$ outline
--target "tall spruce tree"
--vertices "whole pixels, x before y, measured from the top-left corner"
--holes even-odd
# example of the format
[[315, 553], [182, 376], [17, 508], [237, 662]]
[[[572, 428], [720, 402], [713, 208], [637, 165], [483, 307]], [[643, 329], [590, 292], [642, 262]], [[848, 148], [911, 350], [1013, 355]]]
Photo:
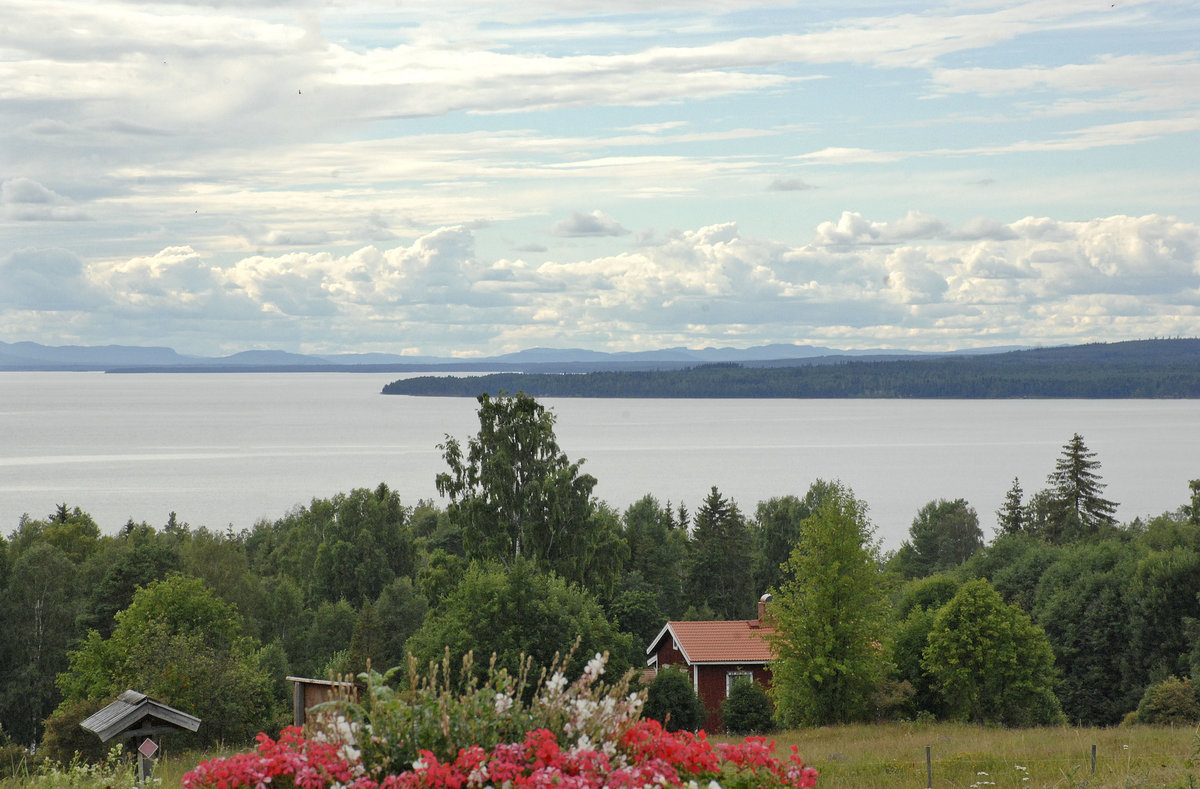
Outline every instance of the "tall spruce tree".
[[693, 550], [688, 585], [692, 601], [697, 605], [706, 604], [719, 619], [745, 618], [751, 615], [758, 597], [752, 586], [752, 548], [749, 529], [736, 503], [723, 497], [714, 485], [696, 515], [692, 538]]
[[1006, 494], [1002, 507], [996, 512], [999, 534], [1015, 534], [1023, 531], [1025, 524], [1025, 514], [1023, 504], [1023, 490], [1020, 484], [1019, 478], [1014, 477], [1012, 485]]
[[1100, 466], [1096, 453], [1088, 449], [1080, 435], [1076, 432], [1070, 441], [1064, 445], [1054, 471], [1048, 479], [1055, 510], [1045, 525], [1046, 536], [1052, 540], [1063, 542], [1096, 535], [1101, 529], [1115, 524], [1114, 514], [1118, 505], [1100, 495], [1105, 486], [1097, 472]]

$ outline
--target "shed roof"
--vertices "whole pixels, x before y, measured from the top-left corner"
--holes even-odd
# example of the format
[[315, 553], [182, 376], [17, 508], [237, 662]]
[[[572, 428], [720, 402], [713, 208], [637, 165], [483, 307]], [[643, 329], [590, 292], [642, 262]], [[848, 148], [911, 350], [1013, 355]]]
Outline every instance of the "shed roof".
[[762, 625], [759, 619], [749, 620], [711, 621], [669, 621], [650, 644], [646, 654], [657, 653], [663, 638], [670, 634], [689, 664], [706, 663], [768, 663], [773, 657], [769, 638], [774, 632], [774, 628]]
[[201, 719], [157, 701], [141, 693], [127, 689], [116, 700], [80, 723], [83, 728], [98, 735], [103, 743], [118, 735], [151, 734], [174, 730], [196, 731], [201, 723]]

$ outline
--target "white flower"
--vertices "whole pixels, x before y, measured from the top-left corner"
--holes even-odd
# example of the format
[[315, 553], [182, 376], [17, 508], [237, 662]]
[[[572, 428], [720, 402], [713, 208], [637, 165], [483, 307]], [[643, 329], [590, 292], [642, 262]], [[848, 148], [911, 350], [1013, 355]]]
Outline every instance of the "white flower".
[[549, 694], [556, 695], [561, 693], [567, 684], [566, 677], [560, 672], [555, 672], [546, 684], [546, 689]]
[[590, 681], [598, 677], [604, 672], [605, 660], [603, 654], [597, 653], [587, 664], [584, 671], [584, 676]]
[[428, 768], [428, 763], [423, 760], [423, 759], [419, 758], [412, 763], [412, 769], [419, 772]]
[[508, 694], [497, 692], [495, 698], [495, 712], [499, 715], [505, 715], [512, 707], [514, 702], [512, 697]]

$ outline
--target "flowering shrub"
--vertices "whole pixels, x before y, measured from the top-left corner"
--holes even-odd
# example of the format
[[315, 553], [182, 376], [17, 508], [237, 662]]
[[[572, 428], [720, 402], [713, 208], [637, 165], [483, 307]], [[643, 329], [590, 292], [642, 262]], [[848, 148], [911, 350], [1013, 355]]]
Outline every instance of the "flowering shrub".
[[652, 786], [685, 789], [785, 789], [816, 786], [816, 770], [805, 767], [795, 750], [787, 761], [775, 756], [774, 743], [758, 737], [736, 744], [711, 744], [703, 733], [668, 732], [656, 720], [639, 718], [640, 694], [628, 694], [627, 680], [610, 687], [599, 682], [605, 659], [597, 654], [579, 679], [569, 684], [560, 670], [549, 671], [525, 701], [523, 677], [511, 680], [501, 672], [490, 672], [488, 683], [469, 683], [456, 694], [432, 672], [429, 682], [415, 682], [407, 693], [392, 691], [371, 675], [362, 705], [342, 702], [307, 739], [298, 728], [285, 729], [277, 741], [260, 733], [256, 752], [203, 762], [183, 778], [183, 789], [232, 789], [236, 787], [326, 789], [345, 787], [356, 789], [530, 789], [553, 786], [559, 789], [641, 789]]

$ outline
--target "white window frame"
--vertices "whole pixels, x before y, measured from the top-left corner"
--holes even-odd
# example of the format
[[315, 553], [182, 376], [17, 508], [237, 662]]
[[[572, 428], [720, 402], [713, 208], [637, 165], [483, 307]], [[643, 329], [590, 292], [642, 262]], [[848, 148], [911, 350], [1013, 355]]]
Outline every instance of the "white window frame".
[[726, 672], [726, 681], [725, 696], [729, 697], [733, 684], [739, 679], [746, 678], [753, 682], [754, 678], [753, 672], [748, 670], [734, 670]]

